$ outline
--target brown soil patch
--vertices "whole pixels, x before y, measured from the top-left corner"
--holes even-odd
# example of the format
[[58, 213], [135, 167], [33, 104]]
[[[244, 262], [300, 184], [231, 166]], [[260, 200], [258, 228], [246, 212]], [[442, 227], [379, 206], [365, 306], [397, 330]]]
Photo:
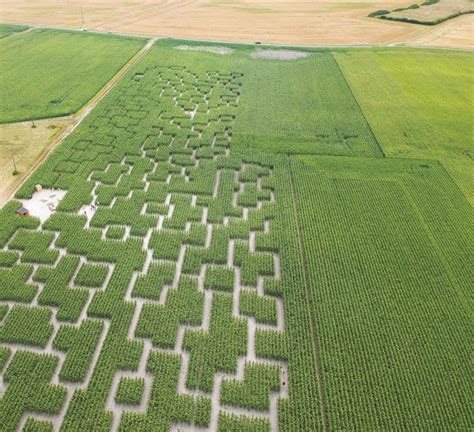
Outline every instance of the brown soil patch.
[[234, 50], [230, 48], [226, 47], [212, 46], [198, 46], [184, 45], [183, 45], [176, 46], [176, 49], [186, 51], [202, 51], [220, 55], [227, 55], [231, 54]]
[[2, 0], [2, 20], [6, 22], [18, 22], [60, 26], [137, 34], [213, 40], [291, 44], [322, 45], [383, 44], [420, 31], [417, 26], [396, 22], [387, 22], [367, 17], [370, 12], [379, 9], [392, 9], [406, 5], [406, 0], [376, 0], [368, 3], [357, 0], [339, 0], [310, 2], [301, 0], [232, 0], [157, 0], [152, 2], [143, 0], [91, 0], [83, 3], [84, 19], [82, 23], [80, 3], [74, 2], [59, 2], [55, 0]]
[[[55, 118], [57, 119], [38, 120], [34, 122], [36, 127], [32, 127], [32, 122], [26, 122], [0, 125], [0, 207], [7, 200], [9, 196], [23, 180], [24, 176], [52, 141], [73, 122], [73, 118]], [[19, 175], [13, 176], [14, 167], [12, 157], [14, 157]]]
[[278, 60], [287, 61], [299, 59], [309, 57], [310, 53], [302, 51], [284, 50], [257, 50], [252, 53], [251, 57], [255, 59], [261, 59]]

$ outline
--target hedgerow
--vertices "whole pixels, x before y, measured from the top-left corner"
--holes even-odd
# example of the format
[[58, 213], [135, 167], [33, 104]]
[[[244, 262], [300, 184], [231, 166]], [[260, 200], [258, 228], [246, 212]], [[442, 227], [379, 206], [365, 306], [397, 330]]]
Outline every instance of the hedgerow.
[[9, 244], [10, 248], [23, 251], [22, 257], [22, 261], [25, 262], [47, 264], [53, 264], [56, 260], [59, 254], [57, 251], [49, 249], [49, 247], [54, 237], [53, 233], [39, 232], [35, 232], [23, 229], [19, 229]]
[[4, 347], [0, 347], [0, 371], [3, 370], [4, 367], [11, 353], [9, 348]]
[[148, 358], [147, 371], [153, 374], [153, 382], [150, 397], [150, 405], [156, 408], [152, 410], [147, 410], [146, 414], [136, 413], [123, 413], [121, 420], [119, 430], [124, 431], [135, 430], [146, 425], [152, 430], [166, 430], [170, 428], [172, 422], [184, 422], [204, 427], [208, 426], [210, 418], [211, 404], [209, 399], [205, 397], [194, 397], [187, 395], [177, 395], [176, 390], [180, 365], [180, 361], [177, 356], [164, 353], [154, 352]]
[[65, 256], [59, 262], [56, 268], [50, 270], [44, 280], [44, 286], [38, 299], [39, 305], [54, 306], [57, 308], [56, 318], [61, 321], [76, 321], [79, 317], [82, 310], [88, 298], [88, 294], [87, 290], [78, 288], [72, 289], [68, 287], [68, 283], [71, 279], [79, 264], [79, 258], [72, 256]]
[[192, 389], [200, 389], [207, 392], [212, 392], [214, 374], [218, 371], [230, 373], [235, 373], [237, 365], [237, 358], [246, 354], [247, 327], [246, 322], [232, 316], [232, 296], [228, 294], [213, 294], [209, 331], [196, 330], [186, 332], [182, 346], [190, 353], [189, 368], [186, 386]]
[[111, 239], [115, 239], [122, 240], [124, 236], [126, 231], [124, 227], [120, 226], [110, 226], [107, 230], [106, 234], [107, 238]]
[[10, 251], [0, 251], [0, 267], [11, 267], [15, 264], [18, 259], [18, 254], [14, 252]]

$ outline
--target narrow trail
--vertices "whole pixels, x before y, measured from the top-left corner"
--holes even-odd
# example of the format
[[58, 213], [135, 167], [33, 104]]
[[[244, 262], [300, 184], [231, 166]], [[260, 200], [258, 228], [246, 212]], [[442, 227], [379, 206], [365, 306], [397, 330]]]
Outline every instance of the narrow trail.
[[[153, 45], [157, 38], [152, 38], [107, 82], [75, 115], [71, 116], [73, 120], [71, 124], [67, 127], [51, 141], [41, 153], [33, 165], [19, 177], [18, 181], [11, 186], [0, 198], [0, 209], [7, 202], [13, 198], [16, 192], [26, 181], [37, 168], [44, 162], [57, 146], [67, 138], [81, 123], [87, 116], [97, 105], [114, 87], [123, 77], [145, 54]], [[60, 118], [69, 118], [69, 116], [65, 116]], [[27, 123], [32, 122], [29, 119]]]

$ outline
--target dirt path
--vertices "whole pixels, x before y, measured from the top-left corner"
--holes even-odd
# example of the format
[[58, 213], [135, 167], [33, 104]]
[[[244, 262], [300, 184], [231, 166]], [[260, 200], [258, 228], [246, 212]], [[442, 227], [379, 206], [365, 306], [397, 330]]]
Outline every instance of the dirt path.
[[156, 39], [153, 38], [148, 41], [146, 45], [139, 50], [102, 88], [99, 92], [76, 113], [73, 117], [72, 123], [53, 139], [45, 148], [41, 153], [38, 158], [29, 168], [29, 169], [20, 175], [15, 183], [14, 183], [0, 195], [0, 209], [8, 201], [13, 198], [16, 192], [25, 182], [30, 176], [47, 158], [52, 152], [66, 137], [70, 135], [92, 110], [112, 89], [128, 71], [133, 65], [137, 63], [152, 46]]

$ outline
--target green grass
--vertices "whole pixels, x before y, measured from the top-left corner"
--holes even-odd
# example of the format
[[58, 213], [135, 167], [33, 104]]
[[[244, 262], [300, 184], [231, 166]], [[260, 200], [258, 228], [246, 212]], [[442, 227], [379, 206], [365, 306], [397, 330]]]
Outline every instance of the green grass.
[[377, 139], [387, 156], [391, 157], [436, 159], [440, 161], [471, 203], [474, 204], [474, 172], [473, 155], [474, 137], [472, 131], [473, 108], [472, 91], [474, 84], [474, 58], [471, 52], [462, 52], [398, 49], [394, 50], [379, 50], [355, 50], [336, 54], [335, 57], [350, 85]]
[[7, 122], [67, 115], [78, 111], [145, 43], [145, 39], [123, 38], [105, 35], [41, 29], [0, 41], [0, 87], [2, 95], [2, 103], [0, 109], [0, 122]]
[[24, 31], [29, 28], [26, 26], [22, 25], [6, 24], [0, 24], [0, 39], [1, 39], [15, 33]]

